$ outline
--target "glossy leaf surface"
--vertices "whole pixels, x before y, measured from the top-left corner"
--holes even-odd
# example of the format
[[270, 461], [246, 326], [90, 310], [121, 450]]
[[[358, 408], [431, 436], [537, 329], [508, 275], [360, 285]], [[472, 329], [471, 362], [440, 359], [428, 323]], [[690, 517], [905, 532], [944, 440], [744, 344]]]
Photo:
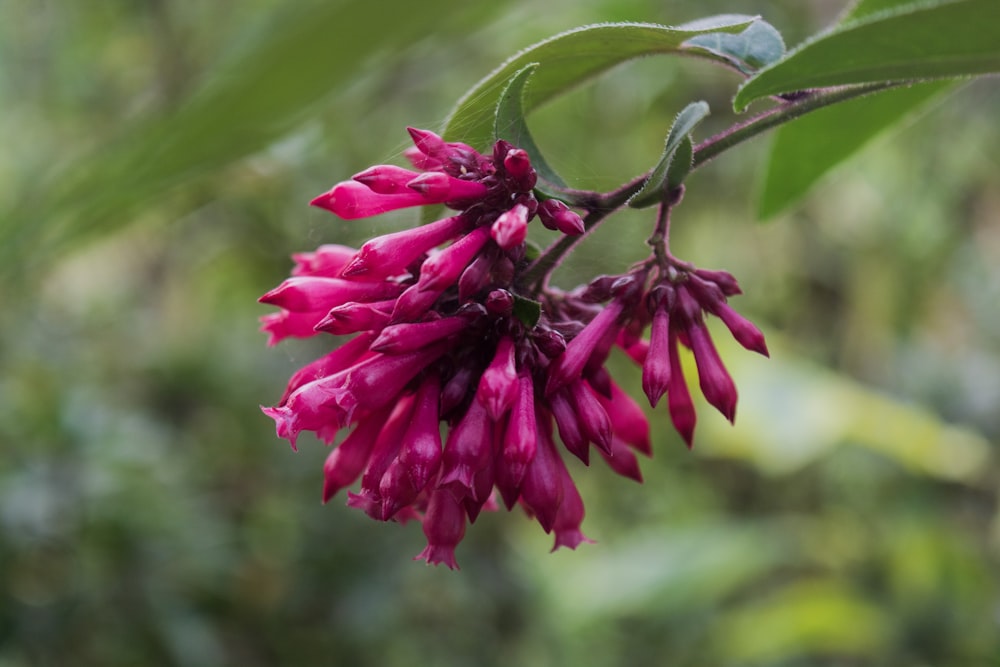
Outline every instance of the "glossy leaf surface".
[[1000, 71], [1000, 22], [986, 18], [994, 15], [997, 7], [995, 0], [957, 0], [931, 5], [905, 5], [895, 10], [867, 15], [860, 20], [850, 22], [806, 43], [775, 64], [762, 70], [743, 85], [734, 99], [734, 108], [741, 110], [754, 101], [768, 96], [822, 87], [893, 81], [959, 77]]
[[[682, 53], [690, 50], [683, 44], [691, 38], [703, 34], [722, 32], [735, 33], [742, 31], [754, 23], [755, 17], [739, 15], [726, 15], [718, 18], [700, 20], [694, 25], [673, 27], [644, 23], [619, 23], [588, 26], [565, 32], [527, 48], [510, 59], [478, 83], [461, 98], [448, 119], [445, 130], [446, 139], [465, 141], [479, 149], [485, 149], [491, 139], [497, 99], [512, 77], [527, 64], [538, 63], [538, 68], [523, 99], [523, 112], [528, 113], [553, 97], [618, 64], [643, 55]], [[718, 58], [728, 64], [728, 59]]]

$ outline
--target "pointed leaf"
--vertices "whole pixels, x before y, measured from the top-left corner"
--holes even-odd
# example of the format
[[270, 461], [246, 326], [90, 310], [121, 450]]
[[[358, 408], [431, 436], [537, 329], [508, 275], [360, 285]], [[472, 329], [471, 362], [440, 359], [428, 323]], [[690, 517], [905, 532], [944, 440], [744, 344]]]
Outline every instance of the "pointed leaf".
[[[644, 185], [628, 202], [629, 206], [635, 208], [642, 208], [660, 203], [668, 187], [676, 187], [680, 182], [671, 182], [667, 175], [672, 174], [675, 179], [684, 177], [690, 169], [691, 155], [689, 135], [700, 121], [709, 114], [709, 106], [705, 101], [688, 104], [677, 116], [668, 134], [663, 153]], [[687, 169], [683, 168], [684, 157], [682, 154], [681, 166], [671, 169], [672, 163], [679, 148], [686, 139], [688, 143], [686, 157]]]
[[[538, 63], [531, 63], [520, 70], [512, 77], [497, 103], [494, 122], [494, 135], [496, 139], [504, 139], [527, 152], [533, 167], [541, 179], [559, 188], [565, 188], [566, 184], [546, 162], [530, 133], [525, 120], [522, 102], [527, 82], [538, 68]], [[540, 182], [538, 189], [552, 196], [556, 196]]]
[[530, 88], [526, 90], [522, 101], [524, 114], [530, 112], [548, 100], [615, 65], [640, 56], [658, 53], [673, 54], [694, 52], [684, 45], [685, 41], [700, 34], [720, 32], [740, 32], [757, 20], [750, 16], [727, 15], [719, 20], [703, 20], [694, 25], [673, 27], [642, 23], [621, 23], [587, 26], [560, 34], [529, 47], [510, 59], [478, 83], [460, 99], [447, 121], [444, 134], [450, 140], [463, 141], [484, 150], [490, 142], [497, 99], [514, 74], [530, 63], [539, 63]]
[[801, 46], [773, 65], [762, 70], [743, 85], [734, 99], [734, 107], [739, 111], [755, 100], [771, 95], [819, 87], [915, 79], [946, 78], [1000, 72], [1000, 22], [992, 19], [997, 7], [996, 0], [955, 0], [931, 5], [907, 5], [895, 10], [873, 14], [839, 27]]
[[916, 84], [910, 87], [898, 88], [817, 110], [779, 128], [774, 137], [758, 203], [758, 214], [761, 219], [774, 216], [804, 196], [825, 174], [859, 150], [881, 133], [899, 122], [902, 117], [915, 111], [940, 94], [954, 86], [951, 81]]
[[665, 191], [670, 191], [681, 185], [689, 173], [691, 169], [693, 161], [693, 145], [690, 135], [685, 135], [675, 152], [668, 168], [665, 186]]
[[785, 46], [781, 33], [766, 21], [758, 20], [739, 34], [717, 33], [696, 36], [688, 40], [684, 45], [696, 51], [702, 51], [722, 59], [744, 74], [751, 74], [759, 69], [779, 60], [785, 53]]
[[537, 323], [541, 314], [541, 303], [526, 297], [514, 294], [513, 315], [528, 329], [533, 328]]
[[[902, 89], [896, 89], [825, 108], [776, 129], [758, 198], [758, 215], [762, 220], [776, 215], [803, 197], [829, 171], [861, 149], [873, 138], [903, 118], [925, 107], [928, 100], [954, 84], [937, 83]], [[915, 0], [860, 0], [841, 19], [842, 24], [881, 12], [914, 4]]]

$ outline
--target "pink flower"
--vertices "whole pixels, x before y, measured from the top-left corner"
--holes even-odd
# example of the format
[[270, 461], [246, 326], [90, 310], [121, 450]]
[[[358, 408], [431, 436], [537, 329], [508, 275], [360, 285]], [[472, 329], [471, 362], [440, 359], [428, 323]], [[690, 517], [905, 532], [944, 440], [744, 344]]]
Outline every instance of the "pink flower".
[[509, 250], [524, 243], [527, 236], [528, 208], [521, 204], [516, 204], [511, 210], [504, 213], [498, 217], [491, 227], [491, 237], [502, 249]]
[[568, 470], [562, 465], [560, 471], [562, 490], [562, 500], [559, 506], [552, 526], [555, 533], [555, 541], [552, 551], [565, 547], [575, 550], [580, 543], [593, 543], [593, 541], [585, 536], [580, 529], [585, 513], [583, 500]]
[[337, 335], [345, 335], [365, 331], [376, 331], [386, 326], [389, 322], [395, 301], [390, 300], [368, 303], [350, 302], [330, 309], [323, 318], [314, 325], [314, 332], [325, 332]]
[[509, 510], [516, 502], [525, 473], [535, 458], [538, 444], [537, 421], [534, 402], [534, 383], [528, 372], [522, 371], [517, 378], [517, 394], [506, 424], [497, 475], [497, 487]]
[[391, 412], [387, 407], [368, 414], [359, 420], [353, 432], [328, 455], [324, 467], [323, 503], [328, 502], [336, 493], [354, 483], [361, 474], [367, 464], [376, 440]]
[[278, 287], [259, 298], [259, 302], [277, 306], [292, 312], [310, 312], [327, 311], [348, 302], [359, 302], [376, 301], [398, 296], [403, 290], [400, 285], [389, 282], [358, 282], [341, 279], [312, 276], [298, 276], [287, 279]]
[[619, 324], [618, 320], [626, 308], [624, 301], [617, 299], [604, 309], [568, 343], [564, 352], [556, 360], [549, 370], [545, 391], [546, 395], [553, 393], [570, 382], [573, 378], [580, 377], [585, 366], [604, 336], [611, 332], [617, 334], [616, 328]]
[[456, 547], [464, 536], [466, 516], [462, 506], [451, 493], [440, 487], [431, 493], [427, 509], [422, 521], [424, 533], [429, 543], [414, 559], [424, 560], [429, 564], [444, 564], [451, 569], [458, 569], [455, 552]]
[[[509, 510], [518, 504], [549, 533], [554, 532], [554, 549], [592, 541], [583, 534], [584, 502], [563, 459], [563, 450], [589, 464], [591, 444], [614, 472], [637, 481], [643, 480], [636, 452], [651, 455], [649, 423], [641, 407], [614, 382], [606, 363], [616, 343], [643, 367], [643, 389], [654, 406], [665, 393], [671, 420], [689, 445], [697, 419], [678, 356], [680, 343], [693, 349], [703, 395], [730, 420], [735, 416], [737, 392], [705, 328], [704, 313], [720, 317], [743, 347], [766, 354], [762, 333], [725, 302], [740, 289], [730, 274], [683, 268], [654, 274], [653, 264], [639, 264], [623, 276], [601, 276], [584, 287], [565, 292], [525, 278], [530, 263], [526, 245], [529, 224], [537, 216], [545, 226], [573, 236], [586, 232], [582, 217], [557, 200], [537, 201], [533, 190], [538, 179], [527, 152], [500, 140], [488, 155], [425, 130], [409, 129], [414, 146], [405, 152], [414, 169], [379, 164], [337, 184], [312, 202], [348, 221], [409, 207], [444, 203], [453, 213], [430, 224], [373, 238], [356, 250], [332, 244], [296, 256], [292, 276], [259, 299], [279, 309], [261, 319], [271, 345], [285, 338], [332, 335], [353, 337], [292, 375], [278, 404], [261, 410], [275, 422], [276, 433], [294, 447], [305, 430], [332, 447], [323, 468], [323, 501], [348, 488], [347, 504], [380, 521], [421, 521], [427, 545], [416, 558], [457, 569], [456, 548], [482, 511], [498, 509], [497, 495]], [[652, 324], [649, 343], [640, 336]]]
[[655, 407], [668, 388], [671, 375], [671, 366], [667, 350], [669, 345], [670, 331], [670, 312], [666, 304], [660, 303], [654, 312], [652, 321], [649, 345], [651, 353], [647, 354], [642, 364], [643, 372], [642, 377], [643, 389], [649, 400], [651, 406]]
[[585, 232], [584, 222], [580, 216], [573, 212], [561, 201], [554, 199], [549, 199], [540, 204], [538, 210], [539, 219], [546, 228], [557, 230], [568, 235], [579, 235]]
[[557, 450], [553, 439], [551, 419], [548, 415], [538, 414], [538, 443], [536, 455], [529, 467], [522, 483], [521, 501], [538, 521], [546, 533], [552, 532], [564, 497], [563, 476], [564, 465]]
[[326, 318], [326, 311], [293, 312], [283, 309], [279, 312], [265, 315], [260, 318], [261, 325], [260, 330], [269, 334], [268, 345], [273, 346], [288, 337], [306, 338], [317, 334], [316, 327]]
[[704, 320], [704, 313], [719, 315], [739, 344], [766, 357], [768, 353], [763, 334], [754, 325], [734, 311], [726, 302], [726, 296], [741, 293], [736, 280], [726, 272], [695, 269], [683, 272], [651, 289], [647, 298], [653, 308], [651, 334], [647, 349], [641, 355], [630, 353], [643, 368], [643, 388], [654, 408], [664, 392], [668, 397], [668, 410], [675, 427], [690, 448], [693, 443], [693, 435], [697, 417], [680, 361], [677, 345], [684, 344], [692, 350], [698, 370], [699, 386], [706, 400], [730, 421], [734, 422], [738, 397], [736, 386], [720, 358]]
[[477, 401], [472, 401], [465, 415], [451, 430], [443, 452], [441, 477], [438, 486], [450, 488], [458, 500], [474, 493], [474, 476], [489, 465], [494, 454], [493, 447], [494, 424], [483, 405]]
[[467, 223], [461, 216], [453, 216], [417, 228], [384, 235], [371, 240], [362, 245], [361, 249], [351, 256], [343, 269], [343, 277], [369, 276], [382, 278], [404, 273], [409, 265], [429, 251], [461, 234]]
[[476, 397], [484, 405], [490, 418], [497, 422], [511, 407], [517, 398], [519, 387], [514, 355], [515, 351], [514, 341], [508, 336], [502, 336], [498, 343], [496, 353], [488, 368], [484, 371], [481, 377]]

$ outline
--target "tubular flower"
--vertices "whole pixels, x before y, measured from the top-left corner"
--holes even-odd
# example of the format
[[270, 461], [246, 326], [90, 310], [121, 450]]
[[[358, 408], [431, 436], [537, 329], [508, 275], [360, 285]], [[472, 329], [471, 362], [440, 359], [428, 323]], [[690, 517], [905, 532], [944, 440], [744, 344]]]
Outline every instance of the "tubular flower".
[[[334, 446], [324, 465], [323, 502], [353, 485], [346, 503], [381, 521], [421, 521], [428, 545], [416, 558], [456, 568], [455, 548], [482, 511], [519, 505], [555, 538], [554, 548], [590, 542], [581, 530], [585, 507], [564, 460], [567, 452], [589, 465], [591, 445], [614, 472], [641, 482], [636, 452], [650, 455], [649, 426], [641, 408], [613, 381], [604, 364], [616, 343], [650, 368], [644, 382], [653, 404], [665, 393], [675, 422], [689, 443], [695, 416], [677, 359], [678, 341], [694, 349], [704, 395], [730, 419], [735, 411], [736, 392], [704, 327], [702, 312], [719, 316], [744, 346], [766, 353], [759, 331], [725, 304], [725, 297], [738, 292], [735, 281], [710, 272], [687, 274], [685, 282], [649, 288], [648, 267], [600, 279], [572, 292], [528, 285], [527, 227], [537, 216], [544, 226], [572, 236], [586, 232], [581, 217], [560, 202], [535, 199], [536, 174], [527, 153], [500, 139], [488, 155], [425, 130], [409, 129], [415, 147], [404, 152], [414, 169], [385, 165], [371, 167], [314, 199], [312, 203], [348, 221], [406, 207], [444, 204], [453, 214], [415, 229], [382, 235], [355, 249], [332, 245], [296, 255], [291, 277], [259, 299], [281, 310], [261, 319], [271, 345], [289, 336], [353, 336], [292, 376], [278, 405], [261, 408], [294, 448], [303, 430]], [[652, 321], [654, 333], [648, 344], [641, 340], [641, 332]]]
[[647, 308], [651, 313], [651, 334], [648, 347], [640, 363], [643, 371], [643, 388], [651, 405], [655, 407], [664, 393], [668, 395], [668, 410], [674, 425], [690, 448], [693, 444], [693, 436], [696, 420], [695, 410], [682, 370], [678, 349], [681, 344], [691, 349], [697, 368], [700, 388], [706, 400], [731, 422], [735, 420], [737, 392], [734, 382], [719, 357], [704, 319], [704, 313], [711, 313], [720, 317], [738, 342], [747, 349], [769, 356], [763, 334], [754, 325], [734, 311], [726, 302], [726, 297], [741, 293], [735, 280], [729, 273], [696, 270], [681, 272], [651, 289], [647, 295]]

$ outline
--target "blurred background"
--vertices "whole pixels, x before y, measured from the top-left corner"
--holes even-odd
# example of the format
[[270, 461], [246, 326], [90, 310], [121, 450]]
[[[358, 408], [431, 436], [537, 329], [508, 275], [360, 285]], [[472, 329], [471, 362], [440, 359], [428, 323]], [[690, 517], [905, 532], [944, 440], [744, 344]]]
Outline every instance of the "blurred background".
[[[321, 506], [323, 444], [305, 436], [294, 454], [257, 407], [276, 401], [290, 372], [326, 350], [331, 341], [290, 341], [269, 350], [256, 318], [270, 311], [255, 299], [288, 275], [290, 254], [326, 243], [353, 243], [416, 222], [412, 212], [346, 224], [306, 202], [369, 164], [399, 160], [408, 125], [438, 129], [456, 98], [513, 52], [564, 29], [598, 21], [635, 20], [674, 24], [720, 12], [760, 13], [794, 44], [835, 20], [844, 3], [832, 0], [607, 0], [532, 2], [280, 2], [276, 0], [1, 0], [0, 13], [0, 666], [55, 665], [911, 665], [1000, 665], [1000, 522], [997, 503], [1000, 413], [1000, 88], [996, 79], [967, 84], [844, 164], [793, 210], [763, 225], [755, 219], [754, 190], [766, 159], [766, 138], [738, 148], [689, 179], [687, 200], [675, 214], [673, 251], [691, 262], [736, 273], [747, 294], [732, 303], [766, 330], [773, 359], [722, 349], [742, 394], [736, 428], [702, 404], [695, 450], [687, 452], [660, 410], [651, 412], [656, 457], [644, 463], [644, 486], [617, 477], [601, 465], [573, 468], [589, 510], [584, 531], [598, 543], [549, 555], [552, 540], [519, 512], [482, 515], [458, 550], [460, 573], [410, 561], [425, 543], [418, 525], [380, 525], [335, 500]], [[697, 98], [714, 110], [700, 136], [729, 124], [736, 76], [702, 62], [656, 57], [625, 65], [531, 116], [534, 135], [563, 175], [577, 187], [608, 189], [653, 165], [674, 114]], [[615, 217], [559, 271], [566, 287], [642, 258], [651, 212]], [[640, 397], [639, 372], [618, 357], [620, 383]]]

